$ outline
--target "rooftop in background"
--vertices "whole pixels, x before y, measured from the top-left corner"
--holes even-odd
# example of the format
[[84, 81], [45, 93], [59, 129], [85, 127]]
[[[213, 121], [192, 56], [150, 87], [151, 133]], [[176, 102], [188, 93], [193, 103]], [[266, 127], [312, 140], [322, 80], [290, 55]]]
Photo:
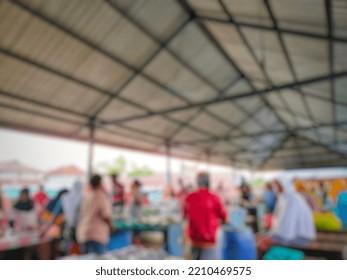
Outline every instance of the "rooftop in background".
[[7, 162], [0, 162], [0, 174], [25, 174], [43, 174], [43, 171], [37, 169], [21, 163], [17, 161], [9, 161]]
[[223, 0], [131, 1], [111, 0], [101, 1], [39, 0], [33, 1], [11, 0], [0, 2], [1, 27], [0, 34], [0, 124], [5, 127], [83, 140], [88, 140], [90, 120], [94, 120], [97, 128], [95, 139], [100, 143], [164, 154], [168, 138], [173, 146], [171, 155], [179, 157], [205, 160], [208, 154], [209, 162], [259, 169], [270, 169], [339, 166], [347, 165], [347, 103], [346, 99], [347, 71], [347, 2], [342, 0], [323, 1], [279, 0], [275, 1], [249, 0]]
[[64, 166], [50, 171], [45, 174], [45, 177], [62, 176], [75, 176], [77, 177], [86, 175], [85, 174], [85, 172], [79, 168], [75, 166], [71, 165], [67, 166]]
[[10, 161], [6, 162], [0, 162], [0, 184], [3, 184], [7, 186], [30, 185], [37, 185], [42, 183], [43, 175], [43, 171], [39, 170], [35, 168], [21, 163], [17, 161]]

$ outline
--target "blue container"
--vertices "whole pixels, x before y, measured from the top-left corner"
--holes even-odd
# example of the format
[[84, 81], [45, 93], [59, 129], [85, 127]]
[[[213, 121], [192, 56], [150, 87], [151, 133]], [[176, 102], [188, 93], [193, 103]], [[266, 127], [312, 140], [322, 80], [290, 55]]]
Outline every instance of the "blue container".
[[232, 210], [229, 214], [230, 226], [232, 229], [241, 229], [245, 227], [246, 226], [246, 222], [247, 214], [246, 210], [242, 208], [238, 208], [240, 209], [236, 209]]
[[168, 226], [167, 233], [167, 250], [169, 254], [169, 255], [177, 257], [183, 257], [183, 231], [182, 227], [183, 227], [181, 223], [177, 223], [179, 224], [173, 224]]
[[266, 260], [303, 260], [305, 255], [304, 254], [302, 251], [297, 250], [283, 247], [279, 246], [274, 246], [264, 255], [263, 259]]
[[223, 249], [222, 247], [223, 257], [224, 260], [257, 260], [257, 255], [256, 244], [253, 232], [250, 228], [246, 227], [246, 228], [236, 230], [229, 228], [224, 228]]
[[337, 200], [337, 204], [336, 208], [337, 208], [338, 215], [342, 222], [345, 229], [347, 229], [347, 192], [343, 192], [341, 193], [340, 193]]
[[110, 250], [110, 251], [119, 249], [130, 246], [132, 243], [132, 237], [133, 239], [132, 231], [130, 230], [119, 230], [121, 231], [117, 231], [111, 235], [110, 240], [108, 246], [108, 250]]

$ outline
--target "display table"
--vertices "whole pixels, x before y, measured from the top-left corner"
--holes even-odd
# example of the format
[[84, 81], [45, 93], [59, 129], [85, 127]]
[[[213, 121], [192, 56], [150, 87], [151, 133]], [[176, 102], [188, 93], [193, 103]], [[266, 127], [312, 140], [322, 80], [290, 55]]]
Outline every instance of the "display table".
[[[123, 244], [126, 248], [129, 239], [129, 235], [131, 231], [132, 236], [137, 236], [140, 232], [149, 231], [158, 231], [164, 233], [164, 248], [170, 255], [178, 257], [183, 257], [183, 247], [182, 240], [183, 236], [182, 225], [181, 223], [174, 223], [166, 225], [159, 225], [138, 223], [129, 221], [119, 220], [115, 220], [114, 225], [116, 229], [116, 233], [111, 237], [111, 242], [115, 244]], [[112, 242], [112, 238], [116, 238], [119, 239]], [[111, 249], [120, 249], [121, 247], [116, 248], [114, 247]]]
[[15, 232], [7, 235], [0, 238], [0, 252], [1, 256], [6, 255], [6, 252], [15, 250], [20, 249], [30, 249], [34, 248], [37, 250], [37, 254], [40, 259], [50, 259], [51, 252], [50, 247], [51, 239], [47, 237], [40, 237], [40, 233], [37, 231], [26, 231], [24, 232]]
[[173, 257], [168, 254], [164, 251], [145, 248], [142, 246], [131, 245], [122, 249], [111, 251], [105, 254], [101, 255], [92, 254], [82, 255], [75, 255], [63, 258], [63, 260], [177, 260], [178, 258]]

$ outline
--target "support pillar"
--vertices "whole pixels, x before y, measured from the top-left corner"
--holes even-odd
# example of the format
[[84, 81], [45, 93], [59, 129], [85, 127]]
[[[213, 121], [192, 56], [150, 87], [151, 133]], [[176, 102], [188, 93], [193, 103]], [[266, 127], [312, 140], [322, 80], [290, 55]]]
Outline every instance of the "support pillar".
[[87, 173], [87, 181], [91, 177], [93, 169], [94, 148], [94, 137], [95, 127], [94, 123], [90, 123], [89, 126], [89, 133], [88, 150], [88, 154]]
[[168, 140], [166, 143], [166, 187], [172, 187], [172, 179], [171, 162], [171, 148], [170, 143]]

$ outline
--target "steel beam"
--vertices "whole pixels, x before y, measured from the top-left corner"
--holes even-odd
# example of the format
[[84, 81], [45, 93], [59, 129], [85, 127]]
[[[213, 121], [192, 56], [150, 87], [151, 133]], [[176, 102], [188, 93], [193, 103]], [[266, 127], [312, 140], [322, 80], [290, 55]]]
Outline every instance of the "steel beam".
[[[268, 0], [264, 0], [264, 3], [267, 10], [269, 14], [278, 38], [279, 40], [282, 51], [290, 70], [290, 71], [296, 83], [298, 79], [292, 62], [290, 58], [288, 50], [283, 38], [282, 34], [278, 31], [278, 25], [277, 20], [272, 10], [270, 2]], [[302, 96], [300, 96], [303, 102], [305, 108], [309, 115], [309, 119], [314, 123], [316, 122], [311, 111], [309, 106], [308, 106], [306, 98]], [[290, 109], [291, 108], [284, 98], [281, 96], [282, 100], [286, 105], [286, 107]], [[299, 121], [294, 114], [294, 117], [296, 121], [298, 126], [299, 126]], [[301, 89], [295, 89], [298, 91], [302, 94], [300, 90]], [[317, 133], [317, 137], [319, 137], [318, 135]]]
[[[344, 122], [330, 123], [325, 123], [315, 124], [312, 126], [304, 126], [294, 129], [297, 131], [306, 131], [311, 129], [315, 129], [327, 127], [332, 127], [336, 128], [340, 127], [347, 126], [347, 121], [342, 121]], [[179, 144], [185, 144], [190, 145], [202, 143], [206, 143], [212, 141], [221, 141], [223, 140], [228, 141], [234, 139], [240, 139], [245, 138], [245, 136], [230, 136], [229, 134], [227, 135], [220, 136], [206, 140], [204, 139], [195, 141], [187, 142], [182, 142]], [[280, 134], [287, 133], [287, 129], [283, 130], [271, 131], [250, 134], [246, 137], [252, 138], [260, 137], [268, 135]]]
[[[105, 50], [100, 48], [98, 45], [91, 41], [70, 30], [63, 25], [51, 18], [47, 16], [32, 8], [26, 4], [21, 1], [17, 0], [12, 0], [10, 1], [26, 11], [35, 16], [46, 22], [56, 28], [62, 31], [68, 35], [98, 52], [103, 54], [112, 60], [131, 70], [135, 73], [137, 73], [150, 82], [156, 85], [162, 89], [167, 93], [180, 99], [184, 101], [188, 104], [192, 104], [190, 100], [183, 96], [179, 93], [169, 88], [165, 85], [148, 75], [142, 72], [137, 68], [133, 66], [128, 63], [122, 58], [111, 53]], [[140, 105], [132, 102], [132, 105], [137, 107], [141, 106], [144, 110], [148, 111], [148, 116], [154, 115], [147, 108]], [[122, 101], [129, 102], [130, 100], [122, 98], [119, 96], [117, 97]], [[175, 120], [163, 115], [164, 118], [169, 119], [175, 123]], [[215, 115], [208, 112], [210, 116], [217, 119], [217, 117]], [[189, 126], [189, 127], [196, 131], [196, 128]], [[77, 130], [80, 131], [81, 127]], [[222, 119], [218, 119], [220, 121]]]
[[[334, 47], [332, 38], [333, 36], [333, 29], [332, 8], [332, 1], [330, 0], [325, 0], [325, 4], [326, 18], [328, 30], [329, 44], [328, 48], [329, 56], [329, 69], [330, 73], [333, 73], [334, 69], [334, 51], [333, 47]], [[334, 81], [330, 81], [331, 97], [331, 101], [333, 105], [333, 114], [334, 120], [336, 123], [337, 119], [336, 112], [337, 112], [336, 107], [337, 101], [336, 103], [335, 89], [335, 85]], [[335, 131], [334, 136], [334, 140], [336, 144], [337, 138], [337, 134]]]
[[[237, 25], [241, 27], [246, 27], [254, 29], [269, 31], [275, 31], [275, 30], [273, 26], [269, 26], [256, 24], [240, 21], [232, 21], [229, 19], [224, 19], [207, 16], [198, 16], [196, 20], [203, 21], [209, 21], [221, 23], [226, 24], [230, 24]], [[281, 27], [277, 30], [282, 34], [287, 34], [300, 36], [324, 40], [330, 40], [330, 39], [335, 42], [338, 42], [347, 43], [347, 39], [342, 37], [333, 36], [332, 38], [329, 38], [329, 36], [308, 32], [290, 29]]]
[[285, 89], [298, 87], [320, 82], [334, 79], [342, 77], [347, 76], [347, 71], [342, 71], [336, 73], [320, 76], [303, 80], [296, 82], [286, 83], [281, 85], [259, 90], [252, 91], [245, 93], [237, 95], [230, 96], [226, 96], [221, 99], [212, 99], [195, 103], [189, 105], [172, 108], [167, 110], [163, 110], [147, 114], [139, 114], [139, 115], [127, 118], [113, 120], [102, 123], [105, 125], [116, 124], [133, 120], [138, 119], [144, 118], [157, 115], [163, 115], [188, 109], [215, 104], [223, 103], [223, 102], [236, 100], [256, 96], [263, 95]]
[[266, 162], [268, 162], [276, 152], [281, 150], [284, 146], [288, 140], [291, 136], [290, 132], [289, 134], [285, 135], [284, 137], [278, 145], [272, 149], [267, 157], [263, 159], [259, 166], [261, 167], [262, 166], [266, 165]]

